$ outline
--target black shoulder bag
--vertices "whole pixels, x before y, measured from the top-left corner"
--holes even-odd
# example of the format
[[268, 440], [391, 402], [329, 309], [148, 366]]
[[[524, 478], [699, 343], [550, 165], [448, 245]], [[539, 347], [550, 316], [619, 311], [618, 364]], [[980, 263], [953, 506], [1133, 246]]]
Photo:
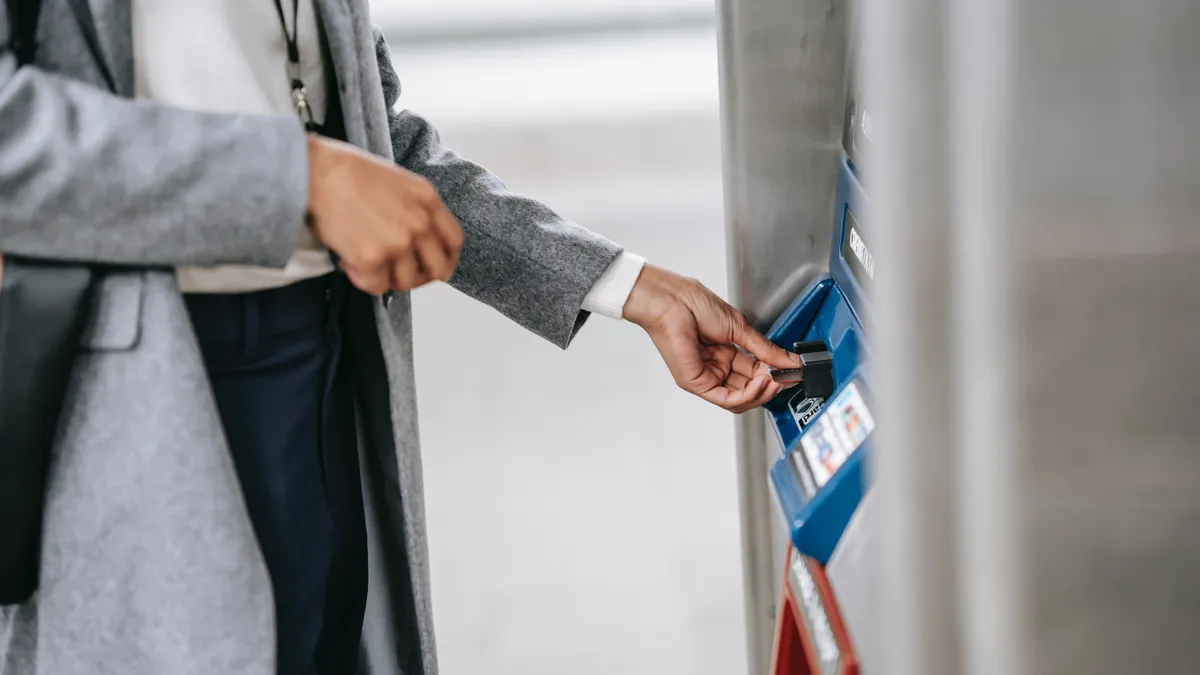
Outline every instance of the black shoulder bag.
[[[30, 260], [4, 254], [0, 285], [0, 605], [22, 603], [31, 597], [38, 584], [42, 528], [47, 482], [57, 427], [78, 347], [87, 321], [93, 289], [93, 270], [85, 265]], [[21, 67], [33, 61], [40, 0], [6, 0], [12, 31], [10, 47]]]

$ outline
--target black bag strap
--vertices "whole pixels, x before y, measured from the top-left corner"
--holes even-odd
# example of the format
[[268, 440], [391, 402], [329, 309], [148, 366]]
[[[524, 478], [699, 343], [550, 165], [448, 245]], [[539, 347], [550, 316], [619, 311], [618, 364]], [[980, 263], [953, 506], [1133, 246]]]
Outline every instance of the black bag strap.
[[10, 47], [16, 56], [19, 66], [23, 66], [32, 62], [37, 50], [36, 32], [41, 6], [41, 0], [6, 0], [11, 27]]
[[[42, 0], [6, 0], [12, 29], [10, 44], [20, 67], [32, 63], [36, 54], [37, 46], [37, 30]], [[100, 45], [88, 0], [69, 0], [69, 5], [81, 30], [84, 41], [106, 84], [110, 91], [117, 92], [116, 82]]]

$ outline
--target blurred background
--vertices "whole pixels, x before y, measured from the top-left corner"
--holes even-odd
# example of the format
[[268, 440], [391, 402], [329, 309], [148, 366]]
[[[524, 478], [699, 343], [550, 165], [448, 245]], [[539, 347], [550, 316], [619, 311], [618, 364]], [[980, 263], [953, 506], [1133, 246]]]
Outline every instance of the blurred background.
[[796, 618], [794, 634], [827, 635], [782, 674], [947, 675], [1199, 673], [1200, 470], [1200, 293], [1200, 76], [1200, 5], [1192, 0], [907, 0], [374, 0], [372, 13], [390, 39], [405, 91], [400, 103], [435, 121], [447, 144], [573, 219], [732, 298], [760, 328], [770, 326], [817, 275], [845, 268], [834, 237], [853, 201], [881, 262], [866, 334], [878, 380], [879, 441], [867, 474], [871, 488], [820, 575], [829, 582], [789, 605], [784, 573], [814, 587], [811, 563], [790, 564], [767, 476], [781, 455], [774, 432], [804, 425], [788, 416], [730, 416], [678, 392], [648, 340], [635, 328], [597, 317], [565, 354], [443, 287], [415, 294], [417, 363], [439, 651], [445, 673], [726, 675], [769, 672], [777, 616]]
[[[438, 647], [444, 672], [537, 675], [555, 673], [728, 675], [746, 668], [733, 417], [678, 391], [648, 339], [635, 327], [596, 316], [565, 353], [464, 296], [441, 286], [415, 293], [417, 367]], [[399, 104], [432, 120], [448, 146], [491, 169], [514, 190], [535, 196], [569, 218], [622, 244], [650, 261], [698, 278], [722, 295], [726, 289], [715, 10], [713, 0], [372, 0], [373, 19], [387, 34], [404, 90]]]

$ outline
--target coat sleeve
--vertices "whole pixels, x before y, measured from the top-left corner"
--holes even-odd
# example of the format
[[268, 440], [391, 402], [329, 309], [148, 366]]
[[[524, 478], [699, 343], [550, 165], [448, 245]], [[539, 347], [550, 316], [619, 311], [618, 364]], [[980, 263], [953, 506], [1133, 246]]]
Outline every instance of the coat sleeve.
[[302, 125], [294, 115], [273, 117], [198, 113], [122, 98], [95, 87], [31, 67], [17, 68], [15, 56], [7, 50], [9, 26], [6, 13], [0, 10], [0, 251], [36, 258], [142, 266], [244, 264], [283, 267], [300, 238], [307, 201], [307, 148]]
[[374, 31], [395, 160], [402, 166], [430, 180], [461, 224], [465, 237], [459, 265], [449, 284], [502, 313], [522, 326], [565, 349], [590, 314], [581, 309], [586, 294], [623, 251], [619, 245], [565, 219], [540, 202], [510, 192], [496, 176], [441, 145], [436, 130], [425, 120], [411, 112], [395, 110], [401, 88], [381, 31]]

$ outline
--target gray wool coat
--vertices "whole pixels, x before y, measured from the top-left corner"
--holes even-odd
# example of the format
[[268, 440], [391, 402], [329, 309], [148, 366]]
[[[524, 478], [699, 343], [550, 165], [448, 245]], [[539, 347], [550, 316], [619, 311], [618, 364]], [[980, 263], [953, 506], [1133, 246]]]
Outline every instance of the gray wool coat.
[[[274, 675], [274, 629], [270, 583], [245, 509], [193, 331], [170, 267], [226, 263], [283, 266], [298, 239], [306, 205], [307, 171], [303, 130], [295, 116], [228, 116], [173, 109], [107, 94], [66, 0], [43, 0], [37, 67], [17, 70], [11, 53], [0, 50], [0, 251], [33, 257], [87, 261], [104, 265], [105, 273], [76, 366], [49, 485], [39, 592], [25, 605], [0, 608], [0, 675]], [[370, 22], [366, 0], [315, 0], [336, 75], [349, 141], [428, 177], [460, 220], [467, 238], [452, 286], [500, 311], [538, 335], [565, 348], [584, 320], [582, 298], [621, 250], [614, 244], [564, 220], [543, 205], [508, 192], [494, 176], [441, 146], [434, 128], [415, 114], [395, 111], [400, 88], [385, 44]], [[371, 299], [350, 338], [354, 344], [371, 577], [362, 673], [436, 674], [408, 296], [399, 293], [389, 302]], [[102, 47], [122, 95], [132, 94], [135, 58], [131, 51], [130, 0], [90, 0]], [[8, 20], [0, 11], [0, 45], [7, 44]]]

